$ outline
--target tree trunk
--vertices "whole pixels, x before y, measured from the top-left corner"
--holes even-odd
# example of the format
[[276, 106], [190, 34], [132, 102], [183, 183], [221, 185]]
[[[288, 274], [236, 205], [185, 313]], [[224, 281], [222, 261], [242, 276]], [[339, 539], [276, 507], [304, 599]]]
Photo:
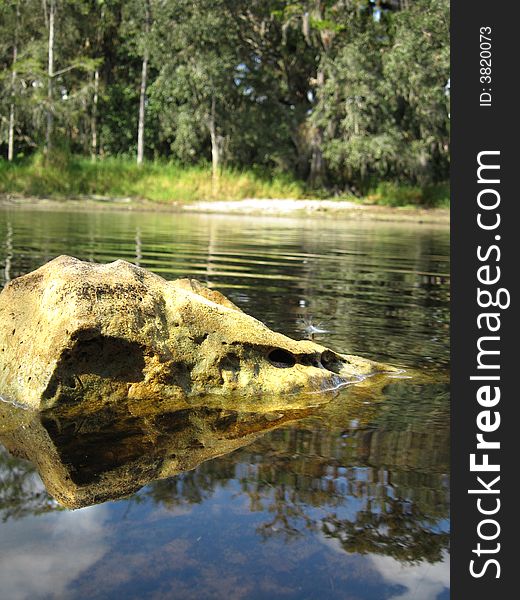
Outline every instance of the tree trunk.
[[15, 118], [15, 86], [17, 74], [16, 70], [16, 66], [18, 46], [18, 27], [20, 14], [19, 3], [16, 4], [16, 17], [14, 34], [12, 62], [11, 87], [11, 100], [9, 113], [8, 136], [8, 161], [12, 161], [14, 157], [14, 140]]
[[9, 119], [8, 132], [8, 161], [11, 162], [14, 156], [14, 138], [15, 116], [15, 110], [14, 101], [12, 101], [10, 107]]
[[150, 9], [149, 0], [145, 0], [145, 47], [143, 56], [141, 80], [139, 109], [138, 132], [137, 159], [137, 164], [142, 165], [144, 157], [144, 145], [145, 123], [145, 108], [146, 98], [147, 78], [148, 62], [149, 58], [148, 41], [150, 30]]
[[[324, 184], [326, 175], [325, 170], [325, 162], [322, 149], [323, 145], [323, 130], [320, 126], [316, 126], [313, 135], [311, 143], [311, 158], [309, 182], [312, 187], [317, 187]], [[323, 69], [320, 69], [317, 74], [317, 86], [316, 93], [318, 97], [323, 86], [325, 81], [325, 75]]]
[[91, 156], [92, 162], [96, 162], [97, 152], [97, 111], [99, 91], [99, 69], [96, 69], [94, 76], [94, 87], [93, 102], [91, 120]]
[[144, 58], [143, 56], [141, 82], [139, 110], [138, 133], [137, 160], [137, 164], [140, 165], [143, 163], [144, 153], [144, 143], [145, 121], [145, 107], [146, 95], [147, 75], [148, 53], [146, 50]]
[[47, 121], [45, 147], [44, 152], [46, 159], [49, 159], [51, 151], [52, 141], [53, 119], [53, 88], [54, 66], [54, 40], [55, 32], [54, 28], [56, 7], [55, 0], [50, 0], [48, 20], [49, 33], [48, 42], [48, 71], [47, 110]]
[[325, 181], [325, 162], [322, 151], [323, 137], [323, 133], [320, 127], [317, 127], [312, 140], [312, 149], [310, 169], [309, 182], [312, 187], [320, 187]]
[[220, 152], [216, 126], [216, 101], [213, 95], [211, 106], [211, 113], [209, 121], [209, 127], [211, 139], [212, 167], [212, 189], [214, 194], [217, 192], [219, 175]]

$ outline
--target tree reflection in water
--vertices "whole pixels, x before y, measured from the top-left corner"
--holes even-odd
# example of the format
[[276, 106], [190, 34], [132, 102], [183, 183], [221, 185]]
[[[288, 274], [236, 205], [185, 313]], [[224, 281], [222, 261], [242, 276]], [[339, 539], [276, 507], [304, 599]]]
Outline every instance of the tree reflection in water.
[[[446, 385], [395, 383], [385, 388], [384, 395], [367, 404], [360, 392], [350, 392], [348, 406], [344, 397], [278, 425], [269, 415], [250, 417], [217, 414], [205, 408], [203, 413], [183, 415], [185, 448], [176, 447], [177, 456], [188, 448], [202, 453], [193, 465], [184, 459], [190, 470], [151, 483], [125, 500], [129, 505], [150, 502], [172, 512], [182, 506], [207, 503], [219, 490], [234, 482], [238, 494], [247, 498], [248, 512], [262, 515], [263, 523], [254, 526], [261, 539], [266, 540], [274, 536], [287, 542], [310, 533], [335, 540], [348, 553], [388, 555], [402, 562], [440, 561], [448, 546], [449, 411]], [[19, 519], [28, 515], [63, 509], [43, 490], [32, 464], [11, 456], [3, 449], [0, 455], [0, 509], [3, 519]], [[171, 451], [172, 438], [165, 437], [161, 443]], [[212, 432], [209, 437], [201, 424], [201, 417]], [[137, 435], [136, 422], [132, 421], [132, 436]], [[227, 446], [218, 446], [224, 441], [232, 446], [221, 456]], [[172, 421], [163, 417], [154, 424]]]
[[36, 468], [30, 462], [12, 457], [0, 444], [0, 511], [1, 517], [4, 522], [10, 519], [19, 519], [31, 515], [38, 515], [57, 510], [64, 510], [46, 491], [37, 474]]

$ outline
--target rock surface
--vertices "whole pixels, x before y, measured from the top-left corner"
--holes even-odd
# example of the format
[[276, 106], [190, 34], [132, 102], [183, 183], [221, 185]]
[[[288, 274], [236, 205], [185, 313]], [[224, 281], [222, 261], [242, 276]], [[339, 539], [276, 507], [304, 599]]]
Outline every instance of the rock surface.
[[220, 293], [206, 288], [196, 280], [182, 279], [170, 282], [146, 270], [121, 260], [105, 265], [84, 262], [62, 255], [33, 272], [11, 281], [0, 294], [0, 397], [28, 407], [43, 409], [62, 404], [79, 404], [87, 402], [90, 407], [128, 399], [135, 402], [151, 398], [164, 403], [186, 401], [201, 394], [233, 394], [242, 397], [322, 392], [379, 373], [397, 371], [391, 367], [354, 356], [339, 354], [309, 340], [296, 341], [272, 331], [258, 320], [244, 313]]

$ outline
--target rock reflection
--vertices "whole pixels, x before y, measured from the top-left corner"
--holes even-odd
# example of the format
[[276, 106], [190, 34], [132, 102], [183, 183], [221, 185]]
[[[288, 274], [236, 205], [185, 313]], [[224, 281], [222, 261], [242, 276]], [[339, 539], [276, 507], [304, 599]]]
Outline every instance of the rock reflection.
[[249, 443], [262, 434], [309, 413], [309, 409], [294, 408], [284, 412], [241, 412], [222, 407], [216, 408], [201, 406], [162, 410], [141, 404], [137, 415], [132, 404], [109, 405], [87, 413], [79, 413], [73, 408], [63, 408], [41, 412], [25, 411], [0, 403], [3, 414], [0, 441], [13, 455], [27, 459], [35, 465], [49, 494], [66, 508], [77, 508], [128, 496], [154, 480], [171, 477], [193, 469], [206, 460], [231, 452]]
[[[285, 542], [310, 534], [333, 541], [347, 553], [386, 555], [403, 562], [439, 561], [448, 547], [449, 414], [446, 385], [398, 383], [380, 389], [369, 386], [354, 386], [322, 406], [299, 408], [295, 402], [290, 410], [281, 411], [279, 406], [266, 406], [263, 412], [250, 406], [236, 410], [218, 405], [169, 408], [159, 411], [143, 406], [138, 415], [133, 406], [106, 407], [86, 415], [76, 415], [72, 409], [42, 413], [17, 412], [15, 422], [1, 418], [0, 441], [14, 454], [33, 461], [49, 493], [64, 506], [73, 508], [128, 496], [145, 486], [141, 492], [127, 499], [128, 503], [150, 502], [174, 513], [184, 506], [209, 503], [217, 491], [232, 484], [237, 494], [246, 498], [248, 512], [262, 515], [262, 523], [255, 525], [258, 536], [266, 540], [276, 538]], [[35, 467], [0, 453], [0, 508], [5, 519], [61, 508], [42, 489], [34, 490]]]

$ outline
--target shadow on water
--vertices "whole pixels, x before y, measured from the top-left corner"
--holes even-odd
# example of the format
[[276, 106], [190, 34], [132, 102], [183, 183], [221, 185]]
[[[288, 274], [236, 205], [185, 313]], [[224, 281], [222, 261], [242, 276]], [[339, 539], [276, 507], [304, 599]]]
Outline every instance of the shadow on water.
[[383, 379], [349, 387], [312, 403], [226, 402], [206, 398], [195, 405], [159, 410], [151, 404], [109, 406], [87, 415], [65, 409], [34, 413], [0, 404], [0, 478], [0, 579], [9, 598], [294, 598], [441, 600], [448, 598], [449, 470], [449, 286], [448, 235], [445, 230], [308, 221], [155, 215], [0, 212], [0, 258], [3, 280], [25, 273], [62, 252], [101, 262], [123, 257], [168, 277], [193, 276], [227, 294], [231, 300], [276, 330], [302, 338], [301, 322], [320, 325], [316, 340], [339, 351], [350, 352], [407, 367], [412, 379]]

